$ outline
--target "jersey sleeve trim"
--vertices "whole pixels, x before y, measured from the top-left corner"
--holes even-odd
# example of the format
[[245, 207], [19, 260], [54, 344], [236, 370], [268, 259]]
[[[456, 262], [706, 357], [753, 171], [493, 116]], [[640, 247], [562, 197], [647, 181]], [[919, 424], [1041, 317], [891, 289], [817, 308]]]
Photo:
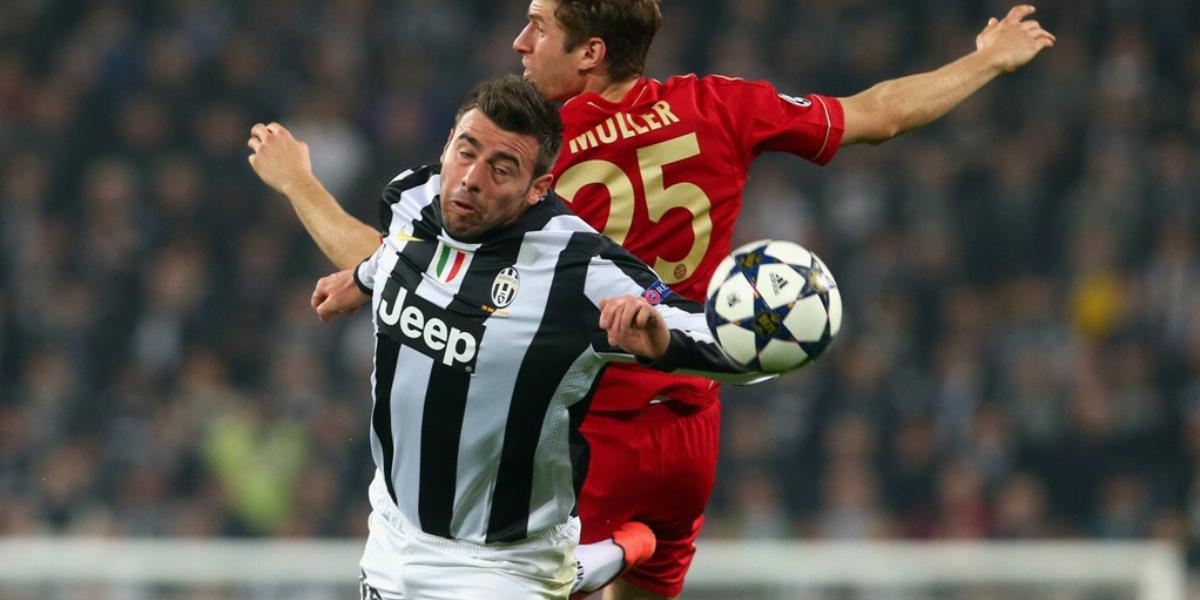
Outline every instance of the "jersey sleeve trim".
[[820, 165], [826, 165], [833, 157], [839, 148], [844, 128], [844, 115], [840, 102], [835, 98], [814, 94], [810, 96], [817, 101], [822, 107], [826, 123], [826, 130], [824, 139], [818, 151], [810, 160], [814, 163]]

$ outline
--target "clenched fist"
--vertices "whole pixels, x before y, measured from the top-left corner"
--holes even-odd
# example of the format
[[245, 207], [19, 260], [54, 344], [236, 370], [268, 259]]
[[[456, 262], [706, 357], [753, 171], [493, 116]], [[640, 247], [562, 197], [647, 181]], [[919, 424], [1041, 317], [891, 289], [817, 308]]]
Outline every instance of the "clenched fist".
[[352, 269], [347, 269], [322, 278], [318, 282], [310, 300], [310, 304], [321, 321], [327, 321], [339, 315], [347, 315], [356, 312], [370, 297], [362, 292], [354, 281]]
[[606, 331], [609, 344], [617, 346], [636, 356], [651, 360], [657, 360], [664, 355], [670, 343], [670, 334], [662, 315], [642, 297], [628, 295], [601, 299], [599, 303], [600, 315], [599, 326]]
[[287, 195], [286, 186], [313, 180], [311, 163], [307, 144], [294, 138], [288, 130], [278, 123], [263, 124], [259, 123], [253, 126], [247, 145], [254, 152], [248, 158], [250, 164], [262, 181], [281, 194]]

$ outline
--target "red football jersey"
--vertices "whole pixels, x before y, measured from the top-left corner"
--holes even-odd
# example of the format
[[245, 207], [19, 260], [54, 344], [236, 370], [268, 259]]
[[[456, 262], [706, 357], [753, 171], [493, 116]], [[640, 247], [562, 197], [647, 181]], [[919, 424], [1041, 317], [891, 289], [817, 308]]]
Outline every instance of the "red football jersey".
[[[724, 256], [730, 251], [732, 231], [740, 210], [749, 164], [763, 151], [787, 151], [818, 164], [827, 164], [839, 147], [844, 126], [841, 103], [834, 98], [816, 95], [793, 97], [779, 94], [771, 84], [717, 76], [685, 76], [671, 77], [664, 83], [642, 77], [619, 104], [591, 92], [569, 99], [560, 110], [564, 128], [564, 145], [554, 169], [556, 192], [580, 217], [650, 265], [665, 283], [683, 297], [703, 303], [709, 279]], [[641, 408], [658, 395], [697, 405], [714, 399], [718, 385], [700, 377], [671, 375], [628, 364], [613, 364], [605, 372], [591, 406], [598, 410], [629, 410]]]

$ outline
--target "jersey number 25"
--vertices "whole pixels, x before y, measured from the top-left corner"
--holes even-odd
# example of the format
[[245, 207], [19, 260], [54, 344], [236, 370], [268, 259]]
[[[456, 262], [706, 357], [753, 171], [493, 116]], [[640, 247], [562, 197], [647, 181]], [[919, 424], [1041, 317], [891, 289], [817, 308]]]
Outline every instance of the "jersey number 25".
[[[674, 208], [682, 208], [690, 212], [693, 237], [692, 246], [681, 261], [670, 261], [658, 256], [652, 266], [666, 284], [673, 284], [683, 280], [696, 270], [708, 249], [712, 228], [710, 215], [711, 201], [701, 188], [692, 183], [680, 182], [664, 186], [663, 166], [701, 154], [695, 132], [637, 149], [637, 157], [649, 219], [657, 224], [668, 211]], [[573, 202], [576, 193], [586, 185], [599, 184], [606, 188], [611, 199], [609, 215], [603, 234], [619, 244], [623, 244], [632, 224], [634, 214], [635, 190], [631, 178], [615, 163], [599, 159], [585, 161], [572, 166], [561, 175], [556, 185], [556, 193], [567, 202]]]

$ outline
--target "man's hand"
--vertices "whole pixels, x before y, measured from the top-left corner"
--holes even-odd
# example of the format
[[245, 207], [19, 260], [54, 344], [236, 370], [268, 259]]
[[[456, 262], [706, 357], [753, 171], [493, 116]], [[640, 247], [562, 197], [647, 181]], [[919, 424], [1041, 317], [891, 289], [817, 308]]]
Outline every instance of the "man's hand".
[[1024, 20], [1037, 10], [1031, 5], [1019, 5], [1013, 7], [1003, 19], [999, 20], [993, 17], [975, 39], [978, 52], [988, 55], [994, 65], [1003, 73], [1010, 73], [1022, 67], [1029, 62], [1043, 49], [1054, 45], [1056, 37], [1047, 31], [1035, 20]]
[[339, 315], [355, 313], [370, 298], [359, 289], [353, 278], [352, 269], [347, 269], [322, 278], [318, 281], [311, 299], [311, 304], [320, 319], [325, 322]]
[[609, 344], [620, 347], [636, 356], [655, 361], [665, 353], [670, 341], [670, 334], [662, 315], [643, 298], [636, 296], [629, 295], [612, 298], [601, 299], [599, 305], [601, 313], [599, 323], [600, 327], [606, 330]]
[[247, 146], [255, 152], [248, 157], [249, 163], [262, 181], [281, 194], [287, 195], [286, 186], [309, 181], [313, 179], [311, 163], [307, 144], [294, 138], [287, 129], [275, 122], [265, 125], [258, 123], [253, 126]]

